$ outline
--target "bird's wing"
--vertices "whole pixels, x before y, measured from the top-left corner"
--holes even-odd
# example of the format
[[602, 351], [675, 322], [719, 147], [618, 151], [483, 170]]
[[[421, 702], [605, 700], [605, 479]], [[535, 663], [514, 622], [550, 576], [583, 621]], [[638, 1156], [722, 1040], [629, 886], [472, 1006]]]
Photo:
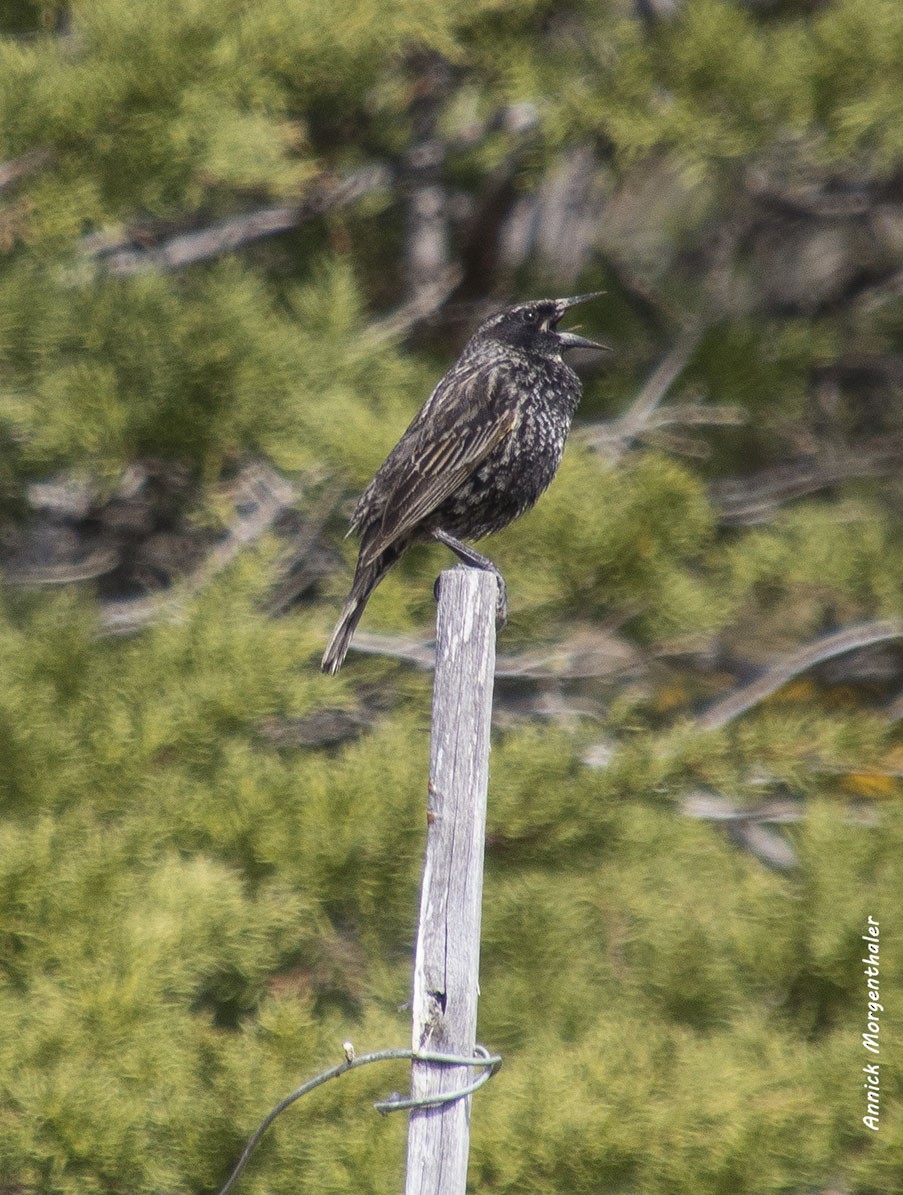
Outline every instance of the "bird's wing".
[[499, 376], [497, 370], [476, 368], [465, 374], [454, 370], [444, 379], [421, 413], [414, 421], [377, 475], [386, 493], [382, 518], [362, 548], [361, 561], [366, 564], [429, 515], [467, 479], [485, 458], [516, 426], [518, 415], [508, 404], [493, 401], [498, 395]]

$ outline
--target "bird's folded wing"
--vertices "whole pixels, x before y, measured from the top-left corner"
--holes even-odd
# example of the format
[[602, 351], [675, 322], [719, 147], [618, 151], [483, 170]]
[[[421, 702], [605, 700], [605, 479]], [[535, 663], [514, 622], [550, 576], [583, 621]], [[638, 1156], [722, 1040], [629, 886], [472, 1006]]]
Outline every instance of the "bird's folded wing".
[[487, 456], [516, 427], [517, 415], [511, 408], [493, 411], [488, 404], [476, 410], [470, 408], [466, 419], [456, 418], [440, 429], [433, 424], [431, 438], [413, 444], [410, 455], [406, 454], [405, 465], [386, 503], [384, 516], [372, 540], [362, 548], [361, 561], [366, 564], [374, 559], [389, 546], [423, 520], [457, 490]]

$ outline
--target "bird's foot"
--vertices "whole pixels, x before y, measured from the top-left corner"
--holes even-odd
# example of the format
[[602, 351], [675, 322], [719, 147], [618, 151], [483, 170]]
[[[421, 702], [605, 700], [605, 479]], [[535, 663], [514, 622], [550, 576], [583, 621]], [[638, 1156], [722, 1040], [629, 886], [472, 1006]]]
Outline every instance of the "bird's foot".
[[[496, 607], [496, 625], [498, 629], [504, 628], [508, 621], [509, 610], [507, 585], [501, 572], [491, 560], [468, 545], [439, 529], [432, 532], [432, 538], [443, 544], [456, 554], [461, 561], [466, 565], [490, 572], [495, 576], [498, 588]], [[434, 588], [434, 596], [438, 600], [441, 578], [437, 578]]]

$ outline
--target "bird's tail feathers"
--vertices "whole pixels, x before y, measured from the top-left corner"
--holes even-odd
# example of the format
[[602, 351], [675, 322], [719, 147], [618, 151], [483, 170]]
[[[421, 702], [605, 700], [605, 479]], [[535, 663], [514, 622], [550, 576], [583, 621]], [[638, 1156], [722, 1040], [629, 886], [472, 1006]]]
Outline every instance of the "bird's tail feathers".
[[321, 661], [321, 671], [334, 676], [342, 666], [355, 630], [362, 616], [367, 603], [373, 591], [402, 553], [394, 545], [374, 560], [365, 565], [359, 560], [351, 590]]
[[368, 595], [356, 596], [353, 590], [344, 606], [339, 620], [334, 630], [321, 661], [321, 670], [330, 675], [335, 675], [341, 667], [347, 653], [352, 637], [365, 608]]

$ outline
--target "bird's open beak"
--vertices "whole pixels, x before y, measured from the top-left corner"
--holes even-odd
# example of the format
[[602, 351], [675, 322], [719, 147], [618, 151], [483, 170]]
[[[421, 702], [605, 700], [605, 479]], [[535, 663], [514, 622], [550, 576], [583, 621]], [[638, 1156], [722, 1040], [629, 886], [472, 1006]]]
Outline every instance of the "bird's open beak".
[[[562, 348], [581, 348], [605, 351], [611, 351], [611, 347], [581, 336], [573, 332], [555, 330]], [[559, 300], [558, 305], [560, 311], [559, 320], [566, 311], [573, 307], [601, 296], [606, 292], [594, 292]]]

